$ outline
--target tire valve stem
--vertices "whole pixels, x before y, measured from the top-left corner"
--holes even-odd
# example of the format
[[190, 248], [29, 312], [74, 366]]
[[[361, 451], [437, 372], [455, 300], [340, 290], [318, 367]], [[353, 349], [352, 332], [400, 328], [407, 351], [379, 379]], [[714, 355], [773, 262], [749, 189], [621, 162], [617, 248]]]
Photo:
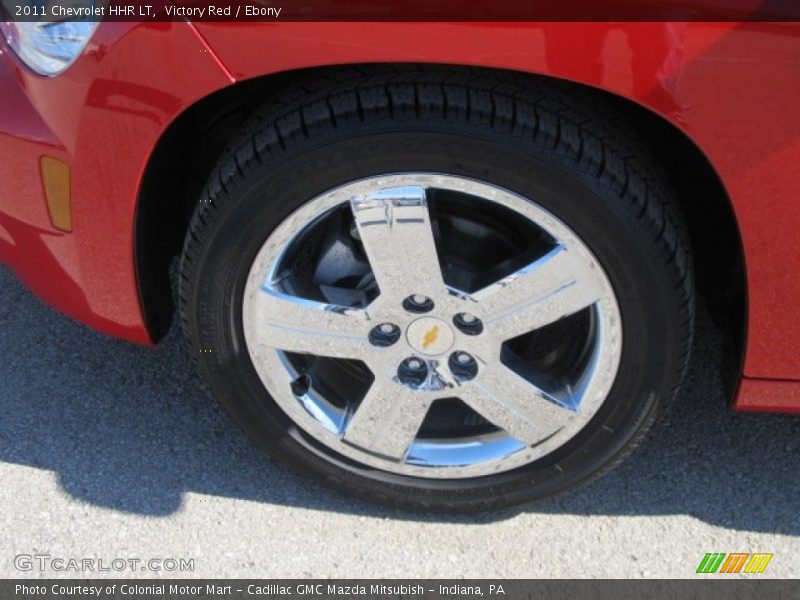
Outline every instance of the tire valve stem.
[[290, 384], [292, 392], [296, 398], [301, 398], [307, 394], [311, 386], [311, 381], [309, 376], [304, 374], [299, 376]]

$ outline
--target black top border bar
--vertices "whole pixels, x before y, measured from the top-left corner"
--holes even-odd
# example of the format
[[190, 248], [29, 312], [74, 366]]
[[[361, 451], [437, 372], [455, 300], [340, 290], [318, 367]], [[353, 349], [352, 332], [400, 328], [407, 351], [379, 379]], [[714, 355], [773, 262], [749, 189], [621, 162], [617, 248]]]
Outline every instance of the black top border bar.
[[800, 0], [427, 0], [107, 0], [0, 0], [3, 21], [49, 21], [72, 20], [128, 22], [147, 21], [292, 22], [517, 22], [525, 21], [574, 22], [700, 21], [711, 22], [783, 22], [800, 21]]

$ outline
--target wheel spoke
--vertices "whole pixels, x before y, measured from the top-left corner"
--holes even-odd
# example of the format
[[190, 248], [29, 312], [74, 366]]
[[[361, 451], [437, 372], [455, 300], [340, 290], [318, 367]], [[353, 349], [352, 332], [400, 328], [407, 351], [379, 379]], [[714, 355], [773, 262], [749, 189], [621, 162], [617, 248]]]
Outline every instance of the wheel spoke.
[[541, 328], [562, 318], [576, 313], [600, 300], [603, 287], [598, 283], [594, 272], [564, 246], [560, 245], [544, 256], [493, 284], [473, 294], [472, 299], [479, 302], [485, 318], [484, 323], [491, 326], [503, 340]]
[[440, 267], [424, 188], [419, 186], [405, 186], [388, 188], [362, 196], [353, 197], [351, 207], [361, 239], [381, 293], [392, 297], [401, 298], [412, 293], [434, 296], [445, 290]]
[[418, 393], [403, 387], [389, 383], [381, 383], [375, 381], [352, 416], [348, 419], [343, 437], [346, 442], [383, 456], [387, 456], [397, 460], [403, 459], [415, 438], [431, 404], [430, 395]]
[[368, 348], [368, 332], [371, 324], [364, 309], [355, 309], [308, 300], [288, 295], [268, 287], [263, 287], [254, 295], [256, 323], [256, 331], [265, 345], [286, 351], [344, 358], [358, 358], [363, 356]]
[[570, 419], [575, 417], [575, 412], [557, 403], [556, 399], [524, 379], [503, 365], [496, 363], [490, 367], [482, 370], [474, 381], [464, 387], [458, 394], [463, 401], [489, 421], [508, 432], [512, 436], [527, 444], [532, 445], [548, 437], [564, 426]]

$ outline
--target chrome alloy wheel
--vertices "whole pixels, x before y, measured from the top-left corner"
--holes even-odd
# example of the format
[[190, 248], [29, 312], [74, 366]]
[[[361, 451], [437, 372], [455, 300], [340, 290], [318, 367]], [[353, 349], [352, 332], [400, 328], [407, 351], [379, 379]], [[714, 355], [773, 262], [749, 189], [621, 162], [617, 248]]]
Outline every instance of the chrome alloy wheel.
[[488, 183], [456, 176], [428, 173], [406, 173], [372, 177], [341, 186], [310, 200], [278, 225], [263, 244], [249, 272], [243, 299], [243, 328], [251, 362], [271, 397], [299, 428], [329, 449], [363, 465], [403, 475], [431, 478], [468, 478], [506, 471], [534, 461], [572, 439], [602, 407], [615, 379], [621, 355], [622, 329], [618, 305], [609, 280], [591, 251], [564, 223], [532, 201]]

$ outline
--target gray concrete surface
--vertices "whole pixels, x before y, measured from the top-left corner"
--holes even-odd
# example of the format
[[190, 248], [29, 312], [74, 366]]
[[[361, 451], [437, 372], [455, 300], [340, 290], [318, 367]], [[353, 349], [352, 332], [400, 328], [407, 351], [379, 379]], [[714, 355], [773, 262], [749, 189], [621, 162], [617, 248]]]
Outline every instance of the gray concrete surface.
[[[788, 577], [800, 575], [800, 417], [730, 413], [726, 408], [716, 373], [712, 368], [720, 343], [708, 322], [701, 320], [693, 370], [669, 420], [629, 461], [605, 478], [570, 496], [509, 514], [453, 519], [398, 513], [343, 497], [310, 483], [258, 452], [207, 396], [190, 369], [176, 330], [154, 350], [103, 337], [47, 308], [17, 282], [7, 269], [0, 268], [0, 577], [25, 575], [14, 568], [15, 555], [41, 553], [64, 558], [194, 558], [196, 570], [183, 576], [293, 577], [691, 577], [705, 551], [775, 553], [765, 575]], [[155, 573], [126, 571], [118, 575], [152, 577]], [[60, 573], [33, 571], [28, 576], [52, 576]]]

